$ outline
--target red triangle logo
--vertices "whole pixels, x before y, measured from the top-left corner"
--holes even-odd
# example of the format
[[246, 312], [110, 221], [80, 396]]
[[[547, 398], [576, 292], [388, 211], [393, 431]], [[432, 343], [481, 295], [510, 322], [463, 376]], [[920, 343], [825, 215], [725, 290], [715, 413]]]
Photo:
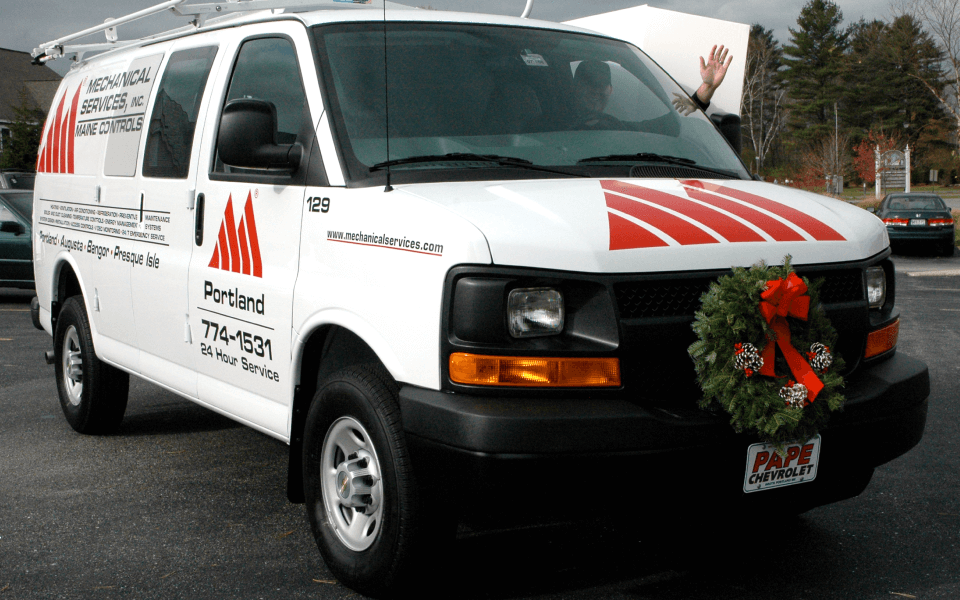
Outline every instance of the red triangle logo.
[[232, 195], [228, 197], [215, 248], [208, 266], [216, 269], [244, 274], [262, 278], [262, 265], [259, 242], [253, 208], [252, 196], [249, 192], [239, 224], [235, 224]]

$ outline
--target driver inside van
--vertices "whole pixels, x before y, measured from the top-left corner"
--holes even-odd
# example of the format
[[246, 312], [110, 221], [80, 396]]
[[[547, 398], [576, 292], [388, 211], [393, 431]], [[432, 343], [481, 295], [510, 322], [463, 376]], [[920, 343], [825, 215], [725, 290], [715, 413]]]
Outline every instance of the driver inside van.
[[[574, 101], [573, 116], [574, 123], [582, 127], [603, 129], [621, 126], [620, 120], [604, 112], [613, 92], [610, 64], [594, 60], [585, 60], [578, 65], [573, 78], [574, 87], [573, 96]], [[722, 45], [714, 45], [706, 60], [700, 56], [700, 71], [702, 83], [691, 98], [674, 93], [673, 105], [680, 114], [685, 116], [690, 114], [698, 108], [705, 111], [709, 107], [712, 97], [724, 79], [733, 57], [729, 55], [729, 50]]]
[[593, 60], [585, 60], [579, 64], [574, 74], [574, 121], [578, 124], [591, 128], [604, 128], [608, 126], [616, 126], [620, 124], [619, 120], [604, 112], [613, 91], [610, 66], [605, 62]]

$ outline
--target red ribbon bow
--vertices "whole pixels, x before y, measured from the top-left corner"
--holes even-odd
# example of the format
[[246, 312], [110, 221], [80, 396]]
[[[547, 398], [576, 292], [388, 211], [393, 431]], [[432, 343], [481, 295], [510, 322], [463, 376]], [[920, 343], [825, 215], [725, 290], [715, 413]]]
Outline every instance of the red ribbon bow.
[[760, 370], [761, 375], [776, 377], [774, 366], [776, 347], [779, 346], [796, 381], [803, 384], [808, 389], [808, 402], [812, 402], [824, 386], [808, 363], [792, 345], [789, 325], [785, 317], [789, 316], [806, 321], [809, 313], [810, 297], [806, 295], [807, 286], [794, 272], [785, 279], [767, 281], [767, 289], [761, 293], [760, 312], [777, 336], [775, 341], [768, 335], [767, 343], [761, 353], [763, 364]]

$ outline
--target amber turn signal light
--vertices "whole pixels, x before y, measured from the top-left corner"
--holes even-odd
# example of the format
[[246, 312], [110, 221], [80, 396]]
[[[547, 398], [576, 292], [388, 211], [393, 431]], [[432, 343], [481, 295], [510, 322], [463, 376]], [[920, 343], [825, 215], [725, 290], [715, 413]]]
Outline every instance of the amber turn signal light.
[[524, 387], [615, 387], [621, 384], [619, 359], [615, 358], [576, 358], [489, 356], [464, 353], [452, 353], [449, 359], [449, 371], [451, 380], [457, 383], [473, 385]]
[[870, 332], [867, 339], [866, 347], [864, 357], [868, 358], [879, 355], [892, 349], [897, 345], [899, 330], [899, 318], [896, 321], [880, 329]]

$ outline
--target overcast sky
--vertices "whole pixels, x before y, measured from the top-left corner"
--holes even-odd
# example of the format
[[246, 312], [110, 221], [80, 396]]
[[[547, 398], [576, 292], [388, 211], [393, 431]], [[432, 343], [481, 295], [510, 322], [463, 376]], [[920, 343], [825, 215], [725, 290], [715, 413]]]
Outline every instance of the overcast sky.
[[[40, 44], [100, 23], [107, 17], [119, 17], [156, 4], [162, 0], [0, 0], [0, 47], [28, 52]], [[806, 0], [651, 0], [647, 2], [640, 0], [536, 0], [531, 17], [554, 21], [563, 21], [643, 4], [661, 8], [748, 24], [757, 23], [774, 30], [777, 39], [783, 43], [790, 41], [788, 27], [796, 28], [796, 20]], [[436, 9], [491, 13], [520, 16], [527, 0], [398, 0], [409, 5], [428, 5]], [[887, 19], [889, 15], [889, 0], [835, 0], [843, 13], [845, 26], [860, 19]], [[120, 38], [127, 39], [172, 28], [182, 23], [165, 14], [121, 26]], [[80, 42], [96, 42], [104, 40], [103, 34], [97, 33]], [[68, 65], [66, 61], [54, 61], [55, 70], [62, 73]], [[186, 0], [191, 3], [207, 2], [211, 0]]]

